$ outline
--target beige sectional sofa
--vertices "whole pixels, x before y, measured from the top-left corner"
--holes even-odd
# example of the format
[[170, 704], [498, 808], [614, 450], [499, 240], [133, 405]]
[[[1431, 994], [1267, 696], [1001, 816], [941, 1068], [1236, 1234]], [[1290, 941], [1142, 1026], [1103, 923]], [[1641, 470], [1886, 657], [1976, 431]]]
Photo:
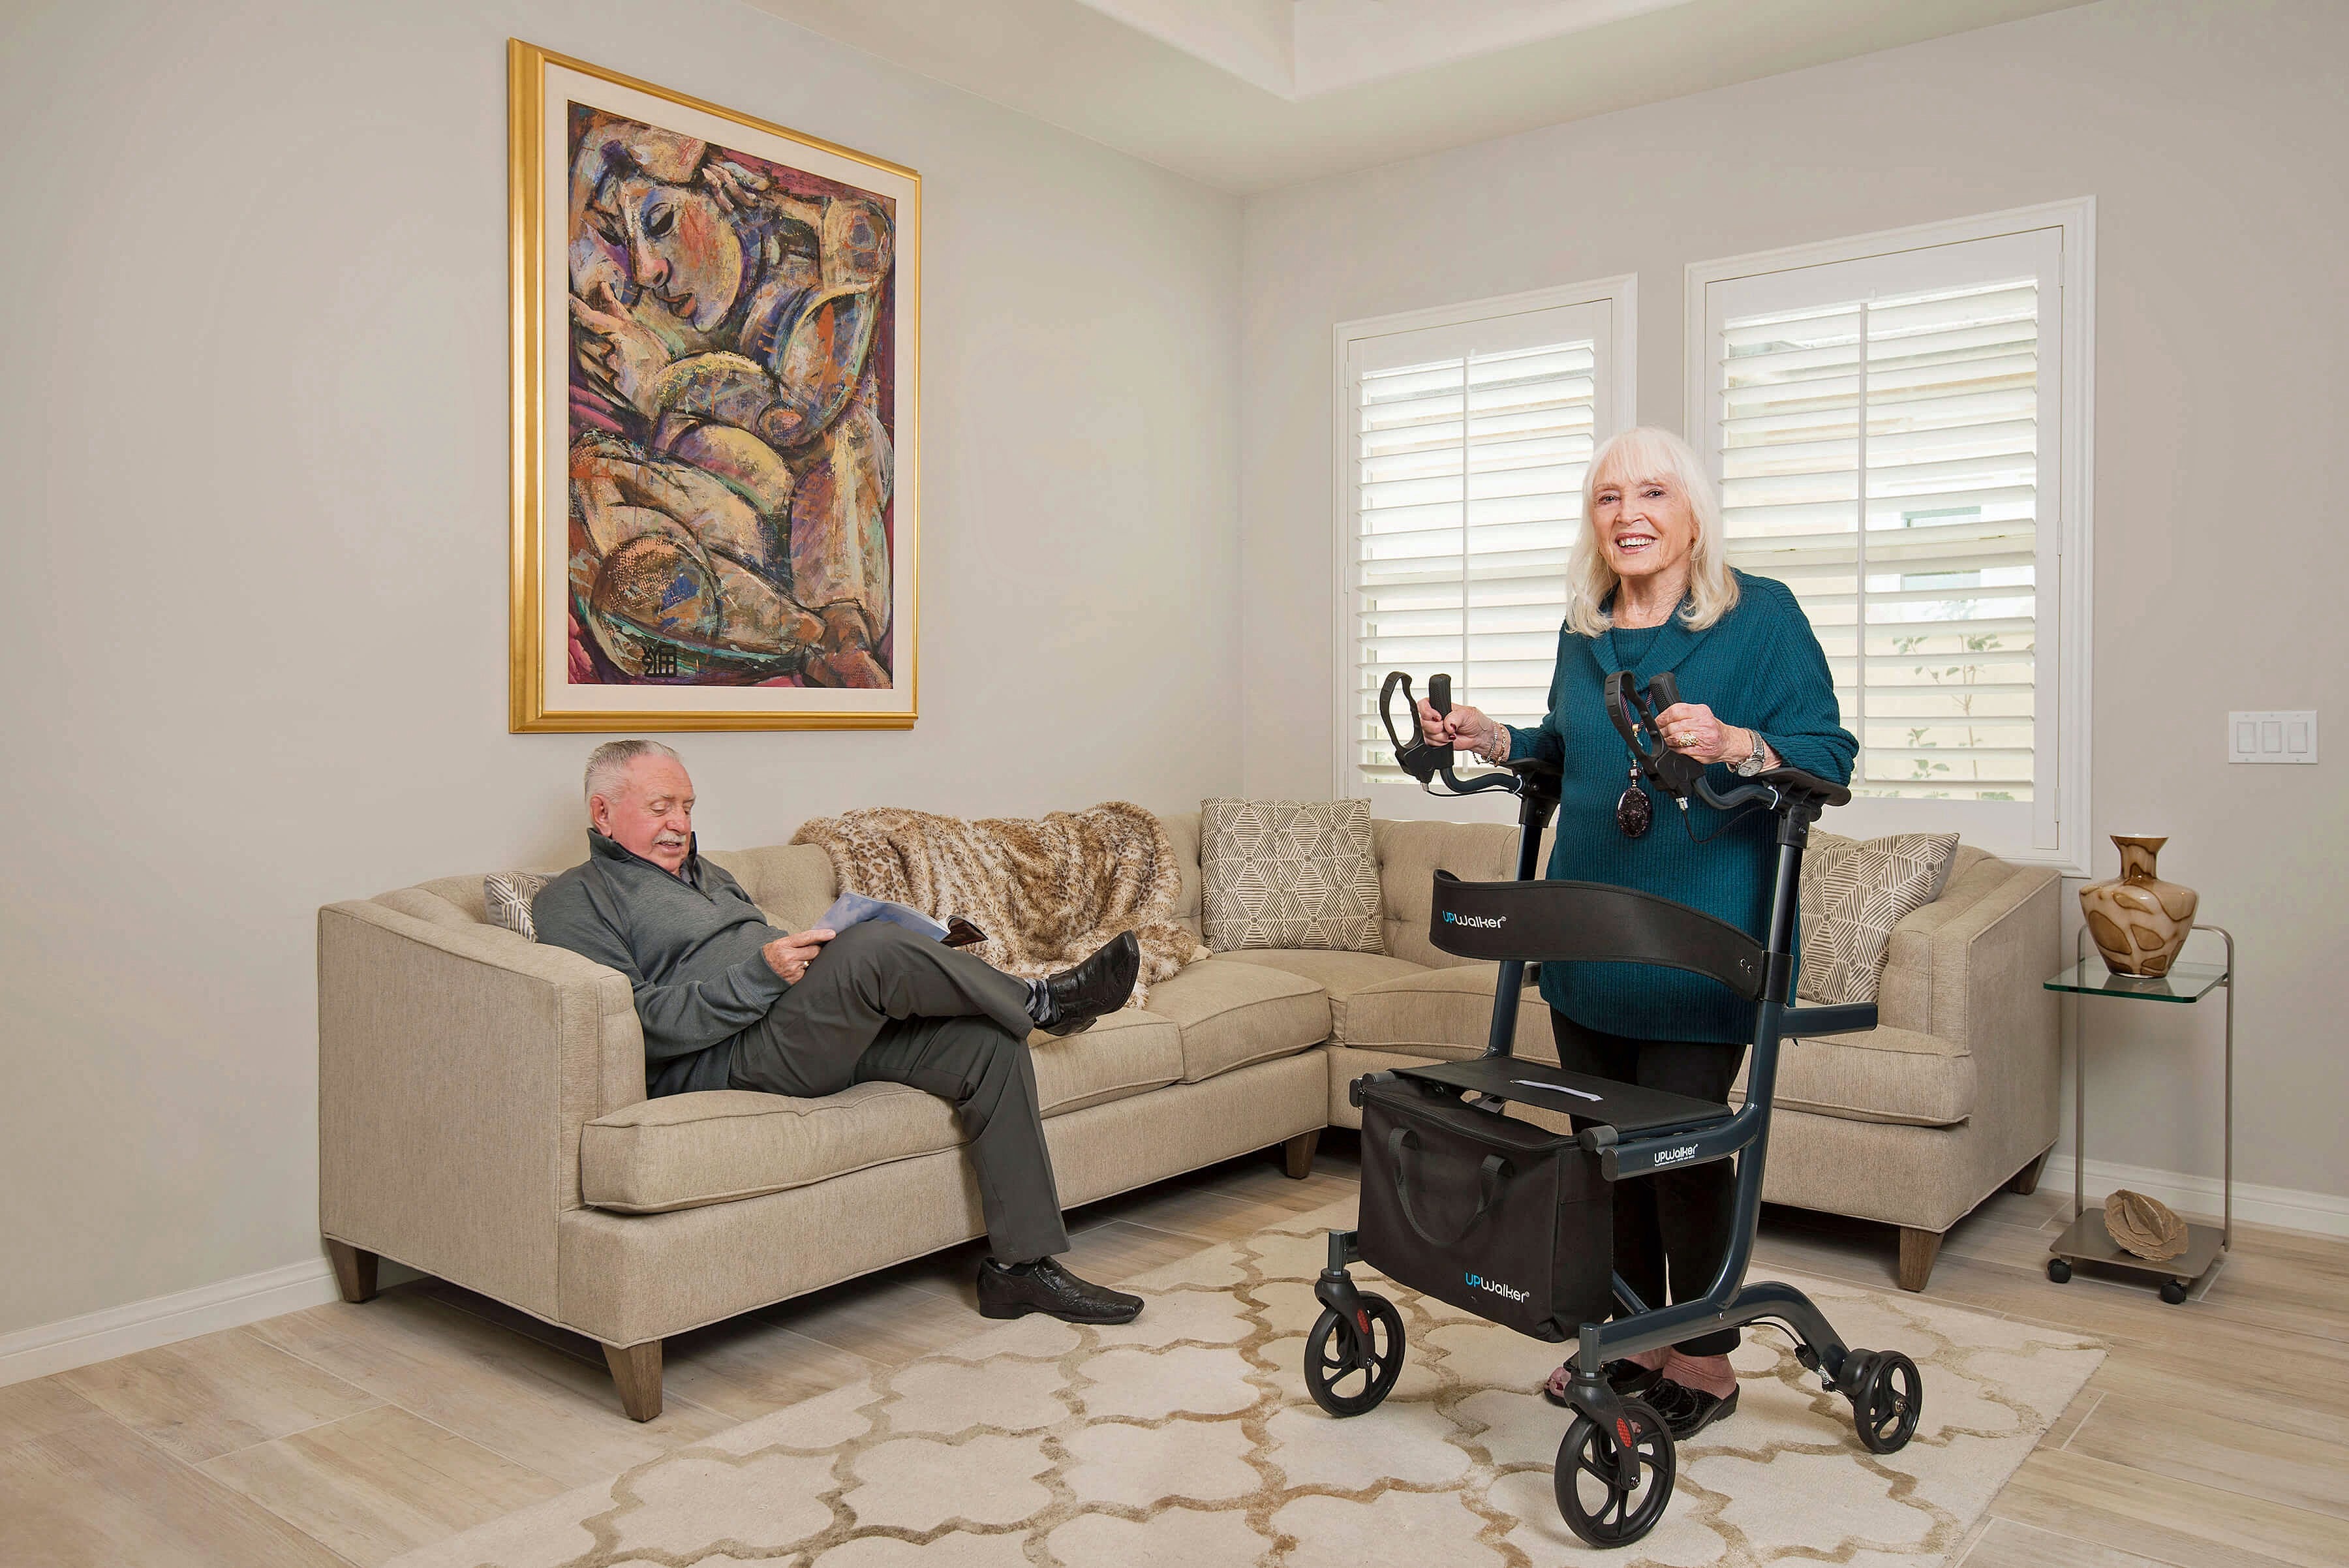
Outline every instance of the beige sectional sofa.
[[[729, 1092], [647, 1099], [640, 1034], [626, 981], [616, 971], [486, 923], [479, 873], [326, 907], [319, 913], [321, 1228], [347, 1299], [372, 1294], [378, 1256], [446, 1279], [603, 1342], [627, 1412], [643, 1420], [658, 1412], [661, 1339], [983, 1234], [979, 1205], [949, 1106], [913, 1088], [872, 1083], [819, 1101]], [[1359, 1126], [1345, 1085], [1362, 1072], [1480, 1051], [1489, 1028], [1494, 968], [1452, 961], [1426, 940], [1431, 876], [1439, 866], [1473, 879], [1509, 876], [1515, 829], [1485, 825], [1377, 824], [1386, 955], [1286, 950], [1219, 954], [1153, 988], [1147, 1002], [1067, 1039], [1033, 1036], [1040, 1089], [1063, 1200], [1073, 1206], [1277, 1144], [1301, 1178], [1325, 1125]], [[1896, 930], [1878, 1031], [1788, 1049], [1768, 1171], [1768, 1198], [1903, 1226], [1903, 1284], [1920, 1289], [1940, 1231], [2020, 1170], [2027, 1179], [2055, 1137], [2056, 1018], [2037, 981], [2056, 958], [2055, 877], [1963, 849], [1947, 891]], [[810, 926], [837, 893], [823, 851], [792, 846], [712, 855], [785, 929]], [[1179, 919], [1197, 928], [1198, 817], [1164, 819], [1185, 872]], [[1520, 999], [1520, 1049], [1552, 1057], [1547, 1011], [1530, 988]]]

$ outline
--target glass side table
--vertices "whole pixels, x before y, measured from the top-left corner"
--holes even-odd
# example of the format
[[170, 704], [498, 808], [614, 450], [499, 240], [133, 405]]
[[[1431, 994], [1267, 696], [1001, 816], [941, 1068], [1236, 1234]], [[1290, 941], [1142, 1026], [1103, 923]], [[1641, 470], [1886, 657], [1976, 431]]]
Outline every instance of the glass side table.
[[2075, 964], [2044, 982], [2044, 990], [2075, 994], [2193, 1005], [2220, 986], [2226, 988], [2223, 1125], [2224, 1158], [2222, 1227], [2188, 1222], [2188, 1245], [2181, 1255], [2157, 1263], [2123, 1250], [2109, 1236], [2101, 1210], [2091, 1214], [2085, 1207], [2085, 1052], [2078, 1030], [2075, 1030], [2075, 1216], [2072, 1223], [2051, 1245], [2047, 1276], [2059, 1284], [2070, 1280], [2074, 1262], [2087, 1262], [2162, 1277], [2160, 1298], [2173, 1305], [2186, 1301], [2188, 1291], [2231, 1245], [2232, 1082], [2235, 950], [2231, 934], [2222, 928], [2197, 924], [2193, 929], [2215, 932], [2225, 943], [2226, 963], [2174, 962], [2168, 975], [2157, 978], [2115, 975], [2100, 959], [2089, 960], [2085, 927], [2077, 935]]

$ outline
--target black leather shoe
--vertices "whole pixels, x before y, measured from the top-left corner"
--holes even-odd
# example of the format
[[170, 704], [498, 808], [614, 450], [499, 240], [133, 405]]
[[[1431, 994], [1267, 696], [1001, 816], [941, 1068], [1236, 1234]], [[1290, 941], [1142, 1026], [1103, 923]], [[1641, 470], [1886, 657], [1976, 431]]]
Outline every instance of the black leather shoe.
[[1709, 1426], [1735, 1413], [1739, 1393], [1734, 1387], [1725, 1399], [1666, 1378], [1660, 1380], [1644, 1397], [1663, 1418], [1676, 1442], [1685, 1442]]
[[1067, 1035], [1087, 1029], [1101, 1016], [1123, 1006], [1132, 992], [1139, 973], [1140, 957], [1137, 937], [1130, 930], [1120, 934], [1076, 966], [1049, 976], [1045, 981], [1054, 1017], [1042, 1029], [1052, 1035]]
[[[1641, 1397], [1662, 1379], [1661, 1370], [1649, 1368], [1630, 1359], [1619, 1359], [1605, 1363], [1602, 1372], [1610, 1388], [1618, 1397], [1626, 1398]], [[1563, 1408], [1572, 1408], [1570, 1401], [1553, 1386], [1560, 1381], [1570, 1382], [1575, 1370], [1575, 1358], [1571, 1356], [1558, 1370], [1565, 1375], [1562, 1380], [1556, 1375], [1539, 1391], [1546, 1402]]]
[[1141, 1298], [1086, 1282], [1070, 1273], [1049, 1256], [1030, 1264], [1007, 1267], [988, 1257], [980, 1262], [977, 1284], [979, 1312], [988, 1318], [1016, 1318], [1036, 1311], [1074, 1324], [1117, 1324], [1133, 1321], [1144, 1304]]

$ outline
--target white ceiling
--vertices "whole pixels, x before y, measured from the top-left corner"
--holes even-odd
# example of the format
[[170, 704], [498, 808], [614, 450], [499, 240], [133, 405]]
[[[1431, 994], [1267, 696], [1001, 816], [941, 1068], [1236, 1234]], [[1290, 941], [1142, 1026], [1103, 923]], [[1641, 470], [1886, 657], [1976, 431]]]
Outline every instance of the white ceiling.
[[1297, 99], [1396, 77], [1526, 43], [1566, 36], [1616, 19], [1687, 3], [1683, 0], [1079, 0], [1087, 5], [1285, 99]]
[[825, 36], [1216, 187], [1244, 193], [1264, 190], [2062, 8], [2084, 0], [749, 0], [753, 5]]

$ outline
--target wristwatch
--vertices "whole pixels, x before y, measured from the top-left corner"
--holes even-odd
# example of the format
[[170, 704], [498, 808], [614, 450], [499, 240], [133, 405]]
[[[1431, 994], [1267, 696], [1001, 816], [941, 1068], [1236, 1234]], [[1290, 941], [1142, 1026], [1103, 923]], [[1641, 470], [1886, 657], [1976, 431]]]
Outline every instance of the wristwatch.
[[1753, 748], [1748, 756], [1733, 764], [1733, 771], [1741, 776], [1752, 777], [1764, 771], [1768, 753], [1764, 742], [1758, 731], [1748, 731], [1753, 739]]

